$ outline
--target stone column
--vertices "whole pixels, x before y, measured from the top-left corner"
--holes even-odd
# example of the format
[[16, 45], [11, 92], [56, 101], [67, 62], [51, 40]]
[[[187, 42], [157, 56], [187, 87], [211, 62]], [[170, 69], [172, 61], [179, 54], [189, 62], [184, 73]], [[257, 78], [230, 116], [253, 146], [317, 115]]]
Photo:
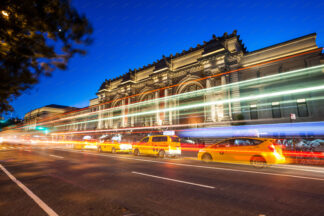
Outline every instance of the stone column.
[[[156, 125], [161, 125], [160, 114], [161, 113], [157, 112], [156, 113]], [[157, 100], [155, 103], [155, 109], [158, 111], [159, 109], [159, 103]], [[155, 98], [153, 99], [157, 99], [155, 100], [159, 99], [159, 91], [156, 91], [155, 94]]]
[[[135, 121], [135, 117], [133, 116], [131, 116], [131, 127], [134, 127]], [[130, 111], [131, 114], [136, 113], [134, 112], [136, 109], [136, 107], [132, 106], [131, 110]], [[129, 104], [133, 102], [132, 101], [130, 97], [129, 100]]]
[[[240, 96], [240, 94], [239, 85], [232, 85], [231, 92], [231, 98], [239, 98]], [[232, 105], [232, 110], [235, 115], [241, 114], [241, 109], [240, 102], [233, 102]], [[230, 74], [231, 83], [237, 83], [239, 81], [238, 76], [238, 72], [234, 72]], [[235, 118], [234, 115], [233, 118]]]
[[102, 105], [99, 105], [98, 118], [98, 124], [97, 128], [100, 129], [102, 128], [102, 121], [101, 118], [102, 120], [102, 115], [101, 111], [102, 109]]
[[[169, 124], [172, 125], [173, 123], [173, 119], [172, 121], [173, 116], [172, 112], [170, 109], [168, 113], [169, 119]], [[168, 108], [173, 108], [174, 106], [174, 99], [170, 99], [172, 100], [169, 100], [168, 104]]]
[[123, 116], [126, 114], [125, 103], [125, 99], [122, 99], [122, 103], [121, 108], [122, 110], [121, 114], [123, 117], [121, 119], [121, 127], [125, 127], [126, 125], [126, 117]]
[[[205, 112], [206, 116], [205, 118], [206, 122], [214, 122], [216, 121], [215, 110], [215, 105], [211, 105], [209, 106], [205, 106]], [[205, 101], [208, 102], [213, 102], [214, 98], [214, 96], [212, 92], [208, 92], [208, 88], [211, 88], [212, 86], [212, 84], [213, 78], [210, 78], [206, 80], [206, 86], [207, 92], [205, 96]]]
[[[230, 99], [229, 96], [228, 91], [225, 86], [226, 86], [227, 82], [226, 77], [226, 75], [222, 75], [224, 76], [221, 76], [221, 84], [222, 88], [221, 92], [222, 100], [226, 100]], [[230, 104], [228, 103], [226, 103], [222, 105], [223, 111], [223, 120], [225, 120], [225, 121], [230, 119], [230, 115], [229, 115], [231, 112], [230, 108], [231, 108]]]
[[[164, 101], [164, 110], [167, 109], [168, 109], [169, 106], [167, 98], [168, 96], [168, 89], [164, 89], [164, 98], [165, 96]], [[168, 113], [170, 112], [166, 112], [164, 111], [164, 123], [162, 124], [167, 125], [169, 124], [169, 118]]]

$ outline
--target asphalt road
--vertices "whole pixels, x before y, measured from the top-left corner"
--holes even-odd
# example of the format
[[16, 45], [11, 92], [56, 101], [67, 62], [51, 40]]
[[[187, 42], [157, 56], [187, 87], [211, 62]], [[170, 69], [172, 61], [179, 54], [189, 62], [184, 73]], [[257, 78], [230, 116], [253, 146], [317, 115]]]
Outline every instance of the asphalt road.
[[0, 145], [0, 215], [86, 215], [184, 215], [188, 216], [207, 215], [249, 215], [253, 216], [270, 215], [296, 216], [301, 215], [324, 216], [324, 168], [287, 165], [276, 166], [260, 169], [245, 165], [214, 163], [207, 163], [183, 158], [177, 159], [159, 159], [151, 157], [137, 157], [130, 155], [103, 153], [42, 147]]

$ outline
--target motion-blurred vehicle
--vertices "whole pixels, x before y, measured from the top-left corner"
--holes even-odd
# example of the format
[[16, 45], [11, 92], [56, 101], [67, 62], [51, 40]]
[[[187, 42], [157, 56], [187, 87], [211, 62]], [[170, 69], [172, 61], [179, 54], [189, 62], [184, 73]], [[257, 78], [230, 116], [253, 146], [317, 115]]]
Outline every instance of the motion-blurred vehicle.
[[135, 156], [142, 155], [150, 155], [157, 156], [161, 158], [163, 158], [166, 156], [174, 157], [182, 155], [181, 154], [181, 149], [180, 138], [176, 136], [160, 135], [155, 135], [153, 136], [148, 136], [143, 138], [139, 143], [135, 143], [133, 146], [133, 153]]
[[97, 140], [92, 138], [93, 137], [88, 136], [84, 136], [82, 140], [80, 141], [74, 141], [73, 148], [76, 149], [80, 150], [87, 149], [97, 149]]
[[104, 139], [99, 141], [101, 142], [99, 143], [98, 144], [98, 152], [108, 152], [115, 153], [119, 152], [128, 153], [132, 152], [132, 145], [131, 143], [123, 142], [119, 142], [116, 140], [111, 141], [110, 139]]
[[282, 152], [282, 146], [277, 144], [276, 139], [260, 138], [234, 138], [221, 141], [213, 145], [207, 147], [200, 150], [198, 154], [198, 159], [208, 162], [211, 161], [227, 162], [242, 163], [249, 163], [256, 167], [264, 167], [267, 165], [272, 164], [285, 163], [285, 158]]
[[199, 150], [200, 149], [205, 147], [205, 144], [199, 140], [195, 140], [188, 138], [180, 138], [181, 146], [181, 150], [184, 151], [198, 152]]
[[312, 140], [300, 139], [296, 144], [296, 149], [299, 150], [303, 151], [320, 152], [324, 152], [324, 140], [322, 139], [316, 139]]

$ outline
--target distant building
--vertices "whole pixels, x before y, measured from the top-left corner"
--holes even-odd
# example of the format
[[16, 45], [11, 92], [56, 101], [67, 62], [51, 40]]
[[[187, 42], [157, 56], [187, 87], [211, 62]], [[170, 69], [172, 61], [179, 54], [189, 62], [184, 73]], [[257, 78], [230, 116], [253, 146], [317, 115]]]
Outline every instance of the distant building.
[[24, 119], [24, 124], [28, 126], [26, 129], [28, 130], [35, 129], [36, 125], [41, 121], [46, 119], [50, 117], [56, 116], [56, 115], [75, 110], [79, 109], [78, 108], [53, 104], [46, 106], [35, 109], [25, 114]]

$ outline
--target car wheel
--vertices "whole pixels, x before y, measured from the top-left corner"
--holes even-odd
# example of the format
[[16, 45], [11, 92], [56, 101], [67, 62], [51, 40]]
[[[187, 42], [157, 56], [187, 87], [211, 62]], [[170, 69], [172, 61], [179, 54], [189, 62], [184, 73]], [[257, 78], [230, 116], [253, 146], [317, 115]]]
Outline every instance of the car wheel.
[[116, 149], [113, 147], [111, 151], [114, 155], [116, 153]]
[[205, 162], [211, 162], [212, 160], [212, 156], [209, 154], [207, 153], [202, 156], [202, 160]]
[[251, 165], [257, 168], [262, 168], [266, 166], [267, 164], [265, 159], [261, 156], [253, 156], [250, 161]]
[[140, 154], [139, 150], [137, 148], [136, 150], [135, 148], [134, 153], [135, 156], [139, 156]]
[[165, 151], [164, 150], [160, 150], [158, 155], [160, 158], [164, 158], [165, 156]]
[[98, 146], [98, 152], [102, 152], [101, 146]]

